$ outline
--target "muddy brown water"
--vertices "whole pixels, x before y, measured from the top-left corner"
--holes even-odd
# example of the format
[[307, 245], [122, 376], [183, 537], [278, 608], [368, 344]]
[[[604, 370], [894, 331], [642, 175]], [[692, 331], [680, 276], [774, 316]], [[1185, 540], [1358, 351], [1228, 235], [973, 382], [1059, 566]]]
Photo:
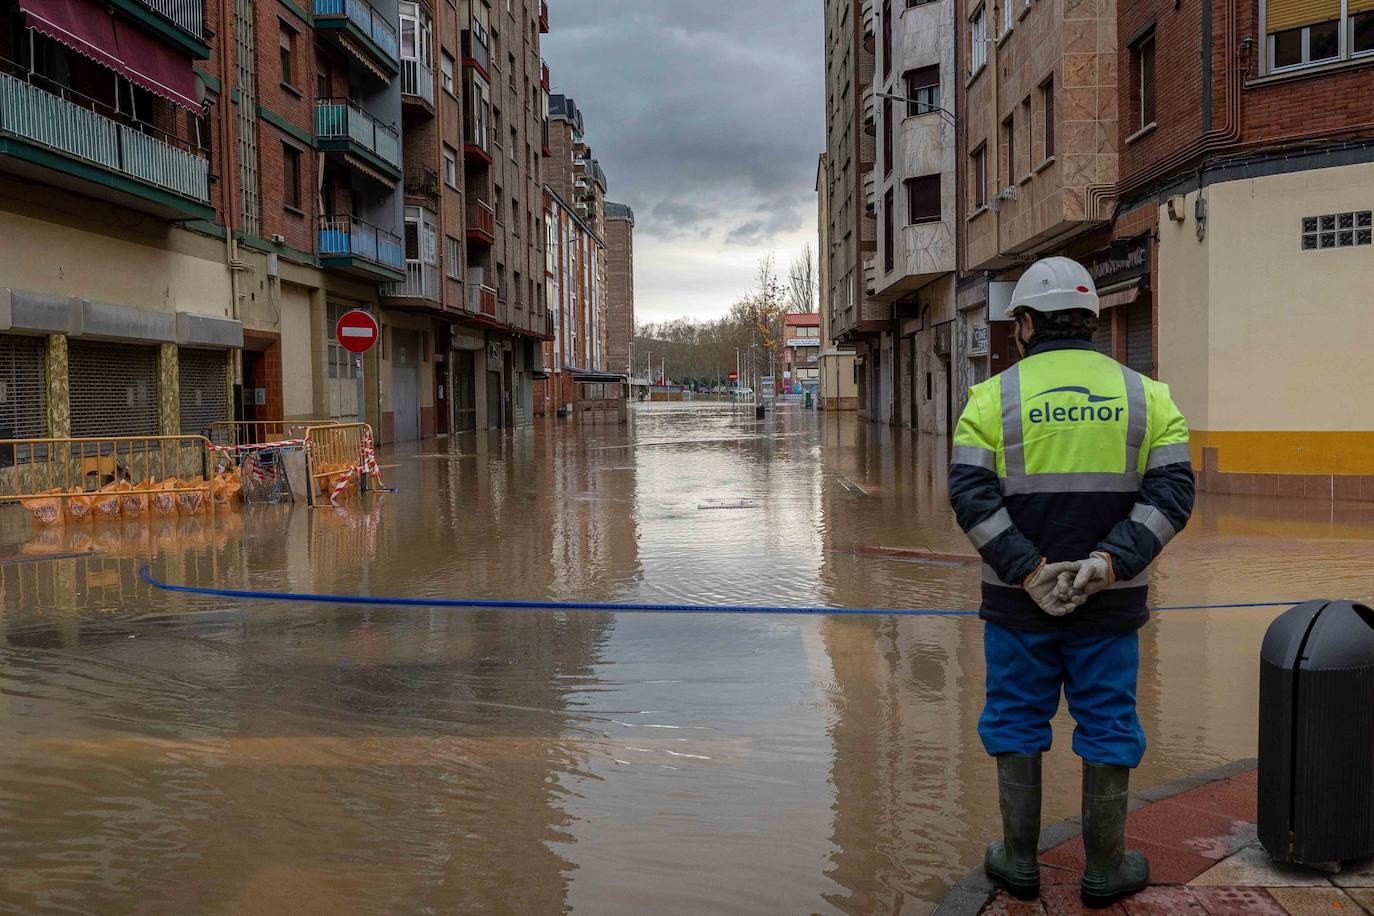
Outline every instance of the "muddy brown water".
[[[639, 406], [629, 428], [537, 429], [383, 452], [394, 493], [347, 511], [260, 507], [215, 520], [159, 520], [36, 534], [17, 509], [0, 514], [0, 776], [0, 913], [271, 913], [925, 913], [975, 861], [997, 825], [993, 772], [975, 733], [982, 696], [981, 626], [975, 619], [606, 614], [356, 607], [183, 596], [149, 590], [137, 576], [145, 560], [167, 581], [237, 588], [416, 596], [953, 608], [975, 607], [979, 573], [945, 503], [944, 444], [788, 406], [760, 422], [723, 404]], [[1326, 503], [1209, 496], [1153, 574], [1157, 605], [1370, 595], [1374, 509]], [[1160, 614], [1144, 631], [1140, 701], [1151, 744], [1136, 784], [1150, 785], [1255, 753], [1257, 649], [1273, 608]], [[1075, 813], [1079, 779], [1062, 710], [1048, 765], [1047, 822]]]

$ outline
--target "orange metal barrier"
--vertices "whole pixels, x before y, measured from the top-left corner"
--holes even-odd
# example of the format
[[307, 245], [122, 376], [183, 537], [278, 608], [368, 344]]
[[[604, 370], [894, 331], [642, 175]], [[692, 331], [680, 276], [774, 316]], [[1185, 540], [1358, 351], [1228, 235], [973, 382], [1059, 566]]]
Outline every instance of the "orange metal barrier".
[[371, 427], [365, 423], [332, 424], [309, 427], [305, 432], [310, 505], [315, 506], [333, 504], [337, 498], [348, 495], [349, 491], [366, 492], [369, 488], [369, 480], [373, 462], [371, 451], [374, 442]]
[[270, 420], [218, 421], [210, 424], [207, 430], [207, 437], [212, 445], [222, 447], [267, 444], [304, 438], [309, 427], [335, 425], [338, 421], [328, 419], [308, 420]]

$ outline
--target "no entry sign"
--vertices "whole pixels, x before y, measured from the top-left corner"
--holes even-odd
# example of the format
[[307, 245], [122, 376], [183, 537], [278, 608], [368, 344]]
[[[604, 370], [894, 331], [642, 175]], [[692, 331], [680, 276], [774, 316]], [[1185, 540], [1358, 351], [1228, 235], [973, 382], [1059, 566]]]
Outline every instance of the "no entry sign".
[[367, 352], [378, 342], [380, 334], [379, 326], [375, 317], [366, 311], [355, 309], [343, 314], [337, 322], [336, 337], [340, 345], [347, 351], [359, 354]]
[[738, 373], [734, 371], [730, 371], [728, 374], [728, 380], [732, 382], [737, 381], [739, 377]]

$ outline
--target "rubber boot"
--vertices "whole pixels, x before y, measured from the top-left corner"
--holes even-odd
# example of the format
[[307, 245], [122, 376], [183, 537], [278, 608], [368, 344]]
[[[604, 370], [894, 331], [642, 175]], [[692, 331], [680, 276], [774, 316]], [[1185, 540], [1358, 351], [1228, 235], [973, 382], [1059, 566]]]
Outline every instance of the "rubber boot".
[[1085, 853], [1085, 869], [1081, 883], [1081, 901], [1088, 908], [1104, 908], [1145, 888], [1149, 880], [1149, 865], [1144, 853], [1125, 849], [1125, 833], [1130, 772], [1126, 767], [1085, 763], [1083, 767], [1082, 822]]
[[1015, 897], [1024, 900], [1037, 899], [1040, 888], [1040, 876], [1037, 858], [1041, 815], [1041, 755], [1002, 754], [997, 757], [999, 801], [1003, 826], [1003, 841], [989, 845], [985, 855], [985, 873]]

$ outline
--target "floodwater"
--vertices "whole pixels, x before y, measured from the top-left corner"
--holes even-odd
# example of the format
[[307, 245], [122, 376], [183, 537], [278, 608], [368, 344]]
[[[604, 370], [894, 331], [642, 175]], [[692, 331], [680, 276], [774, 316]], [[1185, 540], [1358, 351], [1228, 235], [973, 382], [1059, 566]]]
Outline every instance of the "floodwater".
[[[717, 602], [888, 608], [975, 607], [977, 566], [884, 554], [878, 547], [970, 554], [945, 502], [943, 445], [789, 405], [760, 423], [726, 404], [637, 406], [629, 428], [558, 428], [464, 437], [381, 454], [386, 480], [399, 491], [346, 511], [261, 506], [230, 516], [36, 533], [17, 509], [0, 514], [0, 913], [927, 913], [998, 830], [993, 771], [975, 735], [982, 695], [981, 624], [969, 618], [670, 615], [388, 608], [213, 598], [152, 591], [138, 577], [142, 563], [169, 582], [303, 592], [503, 599]], [[1369, 596], [1374, 506], [1210, 496], [1154, 573], [1157, 605]], [[1157, 783], [1255, 753], [1258, 644], [1274, 608], [1161, 613], [1144, 631], [1140, 700], [1151, 743], [1137, 785]], [[1079, 779], [1063, 711], [1047, 767], [1046, 822], [1075, 813]], [[36, 561], [45, 551], [84, 554]]]

